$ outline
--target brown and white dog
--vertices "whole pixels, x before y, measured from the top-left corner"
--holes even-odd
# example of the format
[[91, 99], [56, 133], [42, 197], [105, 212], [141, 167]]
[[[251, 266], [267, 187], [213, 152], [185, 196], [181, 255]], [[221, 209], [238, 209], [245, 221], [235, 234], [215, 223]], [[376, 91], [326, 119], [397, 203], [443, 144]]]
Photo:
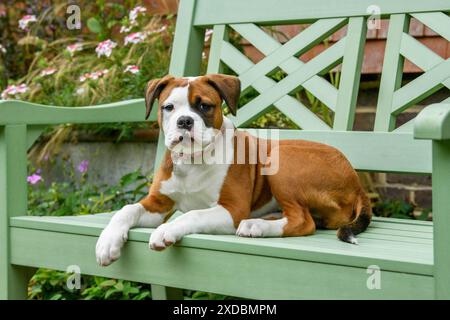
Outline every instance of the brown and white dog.
[[[235, 129], [231, 121], [223, 115], [221, 106], [224, 100], [231, 111], [235, 115], [240, 92], [240, 83], [237, 77], [215, 74], [189, 78], [175, 78], [170, 76], [149, 81], [146, 91], [147, 118], [156, 99], [158, 99], [158, 122], [164, 133], [167, 151], [147, 196], [137, 204], [127, 205], [115, 214], [100, 236], [96, 246], [96, 255], [99, 265], [106, 266], [118, 259], [130, 228], [137, 227], [158, 228], [151, 234], [149, 245], [151, 249], [162, 250], [180, 240], [183, 236], [194, 233], [217, 234], [234, 234], [245, 237], [271, 237], [312, 235], [317, 228], [338, 229], [337, 237], [346, 242], [357, 244], [355, 235], [365, 230], [370, 222], [371, 210], [368, 198], [360, 184], [357, 174], [343, 154], [334, 148], [323, 144], [300, 140], [281, 140], [264, 148], [259, 146], [263, 140]], [[261, 174], [273, 161], [277, 161], [277, 172], [270, 174]], [[176, 209], [185, 213], [169, 222], [164, 222]], [[216, 156], [212, 161], [201, 161], [207, 152]], [[257, 151], [257, 161], [250, 161], [252, 148]], [[267, 214], [279, 213], [278, 219], [267, 218]]]

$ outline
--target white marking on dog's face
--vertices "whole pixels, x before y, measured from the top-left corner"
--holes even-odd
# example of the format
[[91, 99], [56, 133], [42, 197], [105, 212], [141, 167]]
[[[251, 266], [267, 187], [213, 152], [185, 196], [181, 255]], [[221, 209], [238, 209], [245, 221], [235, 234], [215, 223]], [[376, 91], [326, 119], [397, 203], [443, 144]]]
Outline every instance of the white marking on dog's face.
[[[189, 95], [189, 83], [196, 78], [189, 78], [188, 85], [181, 87], [175, 87], [165, 101], [161, 104], [162, 120], [162, 126], [165, 136], [165, 144], [168, 149], [177, 153], [190, 154], [202, 150], [212, 142], [217, 129], [206, 127], [205, 123], [198, 113], [194, 112], [189, 102], [188, 93]], [[182, 123], [183, 119], [187, 119], [192, 125], [183, 127]]]

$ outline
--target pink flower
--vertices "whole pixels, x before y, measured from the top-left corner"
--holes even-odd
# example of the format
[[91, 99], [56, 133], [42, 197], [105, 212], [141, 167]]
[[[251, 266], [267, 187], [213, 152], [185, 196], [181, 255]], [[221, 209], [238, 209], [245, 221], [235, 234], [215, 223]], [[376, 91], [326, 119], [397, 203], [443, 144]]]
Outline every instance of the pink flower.
[[83, 174], [87, 172], [88, 170], [89, 165], [89, 161], [88, 160], [85, 160], [81, 161], [81, 162], [78, 167], [78, 171]]
[[104, 70], [97, 71], [89, 73], [85, 73], [85, 74], [79, 77], [79, 81], [82, 82], [86, 81], [87, 79], [96, 80], [108, 73], [109, 71], [108, 69], [104, 69]]
[[16, 96], [19, 94], [27, 92], [30, 89], [25, 85], [27, 84], [22, 84], [17, 86], [15, 85], [10, 85], [2, 92], [1, 97], [3, 99], [7, 99], [9, 95], [10, 96]]
[[135, 22], [139, 14], [142, 13], [146, 12], [148, 10], [145, 7], [141, 6], [137, 6], [131, 10], [129, 14], [129, 20], [133, 23]]
[[109, 58], [112, 52], [112, 49], [116, 47], [117, 45], [117, 43], [109, 39], [108, 39], [98, 44], [95, 50], [99, 58], [100, 57], [104, 55]]
[[37, 20], [35, 15], [24, 15], [19, 21], [19, 28], [23, 30], [25, 30], [27, 29], [29, 24], [33, 22], [36, 22]]
[[213, 33], [213, 30], [211, 29], [207, 29], [205, 33], [204, 41], [207, 42], [210, 38]]
[[54, 74], [57, 70], [58, 69], [52, 68], [47, 68], [43, 70], [42, 70], [40, 74], [42, 76], [46, 76]]
[[27, 177], [27, 182], [33, 185], [37, 184], [38, 182], [42, 181], [42, 176], [41, 176], [37, 173], [35, 173]]
[[125, 37], [124, 42], [125, 45], [128, 45], [129, 43], [136, 44], [144, 41], [147, 35], [144, 33], [140, 32], [136, 32], [130, 34]]
[[132, 28], [132, 26], [121, 26], [120, 31], [120, 33], [125, 33], [129, 32]]
[[82, 44], [80, 43], [74, 43], [76, 44], [72, 44], [66, 47], [66, 49], [70, 54], [72, 57], [76, 51], [80, 51], [84, 48], [82, 48]]
[[139, 73], [140, 70], [138, 66], [134, 65], [129, 65], [125, 68], [124, 72], [129, 72], [133, 74], [135, 74]]

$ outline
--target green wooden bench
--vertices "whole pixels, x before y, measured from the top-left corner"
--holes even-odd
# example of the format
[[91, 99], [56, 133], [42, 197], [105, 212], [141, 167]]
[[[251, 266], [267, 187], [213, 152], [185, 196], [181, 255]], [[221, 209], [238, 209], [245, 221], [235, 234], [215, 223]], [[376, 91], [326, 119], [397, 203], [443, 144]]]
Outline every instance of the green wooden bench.
[[[374, 2], [363, 0], [281, 0], [276, 2], [268, 0], [181, 0], [170, 68], [170, 73], [176, 76], [199, 75], [206, 27], [214, 30], [209, 58], [208, 73], [221, 72], [224, 63], [240, 76], [243, 89], [253, 88], [261, 94], [241, 108], [233, 122], [242, 129], [273, 105], [305, 130], [282, 130], [279, 138], [299, 138], [324, 142], [342, 150], [358, 170], [425, 174], [432, 173], [434, 223], [405, 220], [375, 218], [369, 229], [359, 236], [359, 247], [338, 241], [333, 230], [319, 231], [313, 236], [296, 238], [250, 239], [231, 236], [190, 235], [174, 247], [162, 252], [149, 251], [147, 243], [152, 229], [133, 229], [120, 260], [105, 269], [97, 265], [94, 251], [96, 240], [113, 213], [85, 216], [55, 217], [27, 217], [27, 150], [39, 135], [45, 124], [142, 121], [145, 111], [143, 99], [82, 108], [58, 108], [15, 101], [0, 101], [0, 298], [25, 298], [28, 278], [35, 267], [65, 270], [71, 265], [79, 265], [82, 273], [150, 283], [154, 299], [181, 298], [181, 288], [199, 290], [249, 298], [369, 298], [450, 298], [450, 99], [426, 107], [415, 119], [397, 128], [394, 121], [402, 111], [442, 88], [450, 88], [450, 60], [441, 58], [407, 34], [410, 18], [416, 18], [450, 41], [450, 2], [446, 0], [377, 0], [383, 17], [390, 20], [374, 132], [352, 132], [368, 18], [367, 8]], [[303, 86], [335, 112], [332, 128], [289, 94]], [[283, 45], [261, 30], [260, 25], [312, 23], [308, 28]], [[230, 28], [239, 33], [266, 56], [256, 65], [226, 40]], [[344, 26], [348, 27], [346, 36], [307, 63], [295, 58]], [[422, 75], [401, 87], [404, 57], [426, 71]], [[341, 62], [343, 67], [338, 90], [320, 76]], [[381, 269], [381, 289], [369, 289], [367, 283], [370, 275], [367, 268], [374, 265]], [[277, 83], [266, 75], [280, 68], [288, 76]], [[162, 153], [163, 145], [160, 138], [157, 161]]]

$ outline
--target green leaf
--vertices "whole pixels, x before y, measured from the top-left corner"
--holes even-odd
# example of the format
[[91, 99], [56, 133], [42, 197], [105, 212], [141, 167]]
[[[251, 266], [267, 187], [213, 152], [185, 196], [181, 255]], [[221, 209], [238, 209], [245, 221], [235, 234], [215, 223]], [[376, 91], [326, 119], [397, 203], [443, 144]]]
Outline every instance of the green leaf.
[[100, 23], [96, 18], [92, 17], [87, 20], [87, 26], [89, 30], [95, 33], [99, 33], [102, 31], [102, 27]]
[[55, 294], [49, 299], [52, 300], [60, 300], [62, 297], [63, 296], [59, 293]]
[[116, 283], [116, 281], [111, 279], [112, 280], [107, 280], [100, 283], [99, 286], [102, 287], [107, 287], [114, 286]]

